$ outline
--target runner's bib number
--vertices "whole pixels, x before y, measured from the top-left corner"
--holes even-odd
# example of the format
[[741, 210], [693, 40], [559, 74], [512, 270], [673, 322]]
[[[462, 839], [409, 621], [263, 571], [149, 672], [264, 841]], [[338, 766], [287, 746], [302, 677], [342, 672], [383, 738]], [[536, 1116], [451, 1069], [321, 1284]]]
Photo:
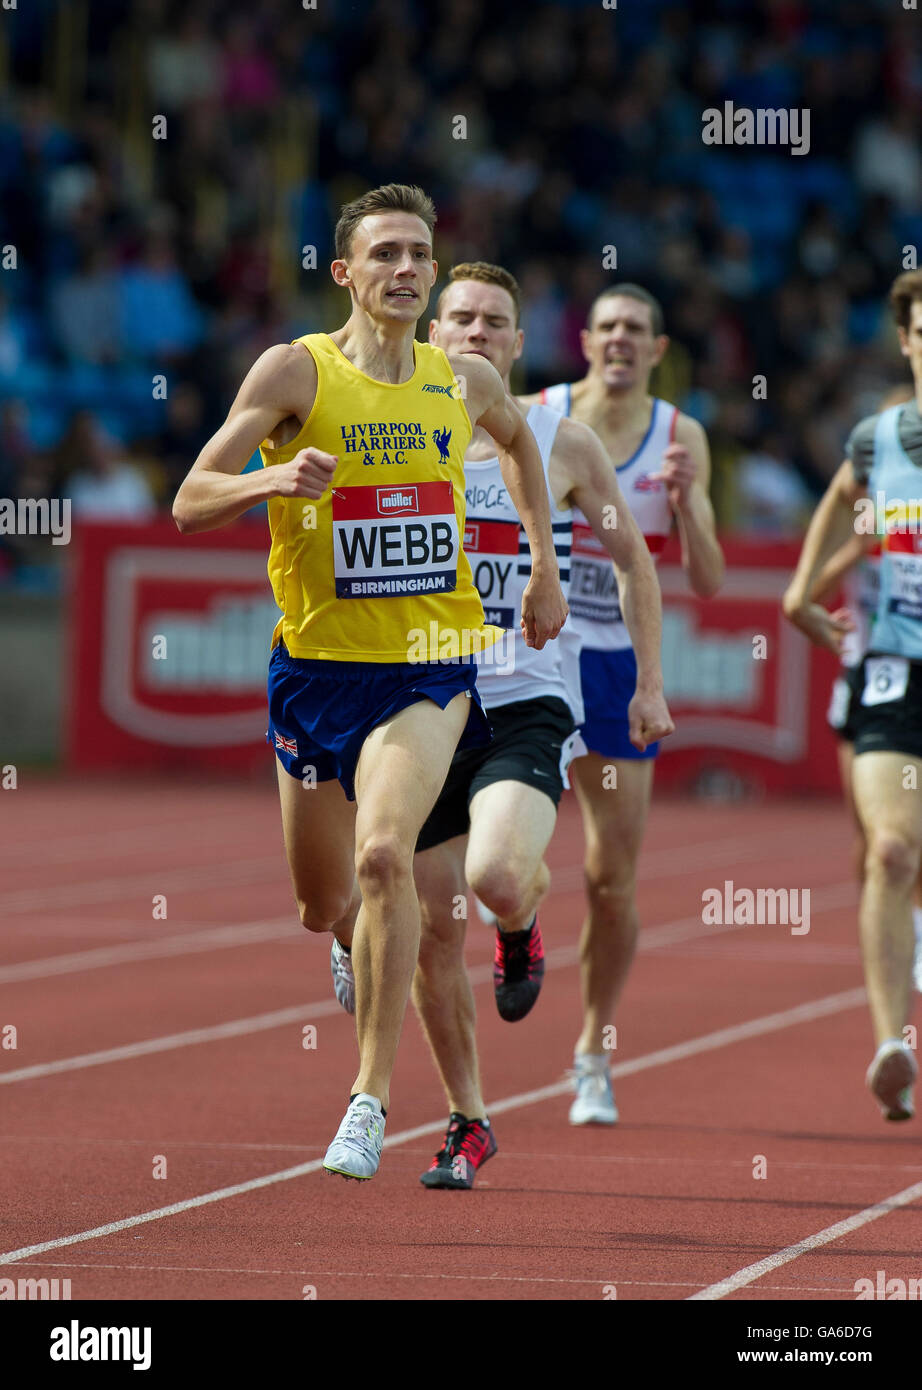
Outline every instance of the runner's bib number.
[[869, 657], [866, 662], [865, 673], [865, 685], [861, 700], [862, 705], [866, 707], [896, 701], [904, 697], [907, 690], [910, 670], [909, 660], [898, 657]]
[[452, 482], [442, 480], [393, 487], [361, 486], [332, 489], [332, 510], [335, 588], [337, 598], [374, 598], [450, 592], [456, 589], [459, 541]]
[[[506, 629], [518, 629], [521, 606], [521, 595], [524, 584], [519, 574], [520, 526], [518, 521], [469, 519], [466, 523], [464, 548], [470, 562], [474, 581], [484, 606], [485, 622]], [[530, 573], [530, 566], [526, 566], [526, 574]]]
[[888, 607], [889, 611], [902, 617], [918, 620], [922, 619], [922, 542], [922, 535], [916, 532], [888, 536], [887, 545], [890, 567], [891, 584]]
[[574, 522], [570, 574], [569, 606], [573, 616], [605, 624], [622, 622], [620, 598], [611, 557], [589, 526]]

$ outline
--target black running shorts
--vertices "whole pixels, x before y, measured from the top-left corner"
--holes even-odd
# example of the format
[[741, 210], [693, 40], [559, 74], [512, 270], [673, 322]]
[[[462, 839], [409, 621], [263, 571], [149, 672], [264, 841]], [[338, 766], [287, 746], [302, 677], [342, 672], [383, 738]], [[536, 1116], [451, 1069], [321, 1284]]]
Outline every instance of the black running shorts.
[[483, 788], [499, 781], [512, 780], [534, 787], [548, 795], [556, 808], [563, 790], [563, 762], [565, 746], [576, 731], [570, 707], [560, 698], [539, 697], [486, 710], [495, 735], [486, 747], [455, 752], [440, 796], [419, 834], [416, 851], [420, 852], [467, 833], [470, 827], [469, 806], [475, 794]]
[[855, 756], [871, 752], [891, 751], [922, 759], [922, 662], [870, 652], [863, 660], [857, 672], [850, 714], [855, 733], [854, 744]]
[[862, 673], [862, 668], [860, 663], [857, 667], [843, 669], [836, 678], [830, 694], [830, 702], [827, 714], [827, 722], [839, 739], [853, 744], [855, 739], [855, 708], [860, 699], [863, 685], [858, 683]]

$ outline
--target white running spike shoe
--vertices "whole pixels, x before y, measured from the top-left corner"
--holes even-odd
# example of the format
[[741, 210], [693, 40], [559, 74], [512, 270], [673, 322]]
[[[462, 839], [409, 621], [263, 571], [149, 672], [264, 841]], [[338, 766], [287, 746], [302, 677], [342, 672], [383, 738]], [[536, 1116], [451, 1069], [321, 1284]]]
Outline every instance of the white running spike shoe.
[[386, 1121], [378, 1098], [360, 1092], [351, 1102], [323, 1161], [324, 1171], [359, 1180], [369, 1180], [376, 1174], [381, 1156]]
[[573, 1069], [569, 1074], [576, 1095], [569, 1112], [569, 1124], [574, 1125], [599, 1124], [615, 1125], [618, 1120], [618, 1112], [615, 1104], [611, 1080], [609, 1055], [578, 1054], [574, 1055]]
[[913, 1095], [912, 1088], [918, 1074], [918, 1067], [912, 1052], [902, 1039], [893, 1038], [881, 1043], [866, 1073], [866, 1084], [880, 1105], [884, 1118], [895, 1121], [909, 1119], [914, 1115]]
[[346, 1012], [355, 1015], [355, 980], [350, 951], [343, 947], [334, 935], [331, 951], [331, 970], [336, 998]]

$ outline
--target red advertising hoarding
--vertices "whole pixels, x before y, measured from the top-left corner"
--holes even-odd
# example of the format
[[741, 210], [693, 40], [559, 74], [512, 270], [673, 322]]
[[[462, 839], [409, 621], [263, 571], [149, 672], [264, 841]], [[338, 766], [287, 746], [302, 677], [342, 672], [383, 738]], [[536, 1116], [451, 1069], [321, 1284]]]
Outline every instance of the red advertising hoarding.
[[182, 538], [171, 521], [134, 526], [85, 524], [75, 529], [67, 748], [72, 768], [157, 767], [241, 771], [271, 759], [265, 740], [267, 659], [272, 631], [279, 616], [267, 577], [268, 532], [265, 524], [251, 523]]
[[[168, 520], [149, 525], [84, 525], [74, 532], [68, 751], [74, 769], [132, 767], [245, 771], [266, 763], [266, 671], [270, 637], [278, 615], [266, 573], [268, 534], [265, 524], [252, 523], [182, 538]], [[663, 677], [677, 732], [664, 742], [657, 769], [657, 787], [728, 793], [835, 791], [838, 785], [833, 737], [824, 722], [837, 662], [812, 646], [781, 617], [779, 600], [797, 558], [797, 546], [726, 541], [727, 575], [719, 595], [705, 602], [692, 596], [671, 542], [659, 569], [664, 599]]]
[[663, 742], [655, 779], [659, 788], [710, 790], [727, 794], [835, 792], [839, 787], [834, 736], [825, 723], [830, 691], [839, 666], [834, 654], [816, 648], [782, 617], [780, 602], [797, 560], [799, 545], [723, 539], [727, 575], [718, 594], [706, 601], [694, 596], [678, 561], [678, 547], [674, 537], [659, 568], [664, 608], [663, 655], [664, 685], [677, 731]]

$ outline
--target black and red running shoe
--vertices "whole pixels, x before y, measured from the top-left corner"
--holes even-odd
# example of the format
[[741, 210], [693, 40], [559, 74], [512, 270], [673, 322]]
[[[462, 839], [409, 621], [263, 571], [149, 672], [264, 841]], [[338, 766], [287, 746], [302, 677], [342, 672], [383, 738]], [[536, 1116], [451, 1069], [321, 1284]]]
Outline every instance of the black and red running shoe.
[[471, 1120], [457, 1112], [452, 1112], [442, 1148], [435, 1156], [429, 1169], [421, 1175], [420, 1182], [430, 1188], [469, 1189], [473, 1187], [476, 1170], [497, 1151], [497, 1143], [489, 1121], [478, 1119]]
[[502, 933], [497, 926], [493, 974], [495, 999], [500, 1016], [507, 1021], [518, 1021], [528, 1014], [538, 997], [544, 976], [544, 949], [537, 915], [530, 928], [516, 933]]

